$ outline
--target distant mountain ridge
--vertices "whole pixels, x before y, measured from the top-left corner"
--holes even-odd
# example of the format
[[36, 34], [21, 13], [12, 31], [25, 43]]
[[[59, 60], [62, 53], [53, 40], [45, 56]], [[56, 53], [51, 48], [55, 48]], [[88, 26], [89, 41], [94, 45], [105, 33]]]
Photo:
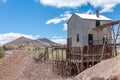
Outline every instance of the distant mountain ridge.
[[60, 44], [54, 42], [46, 38], [43, 38], [35, 40], [24, 37], [21, 37], [13, 41], [9, 42], [4, 45], [6, 47], [13, 47], [13, 48], [22, 46], [33, 47], [46, 47], [55, 46], [59, 46]]
[[47, 43], [51, 45], [56, 46], [58, 45], [59, 47], [60, 44], [54, 42], [46, 38], [40, 38], [42, 39], [37, 39], [39, 40]]

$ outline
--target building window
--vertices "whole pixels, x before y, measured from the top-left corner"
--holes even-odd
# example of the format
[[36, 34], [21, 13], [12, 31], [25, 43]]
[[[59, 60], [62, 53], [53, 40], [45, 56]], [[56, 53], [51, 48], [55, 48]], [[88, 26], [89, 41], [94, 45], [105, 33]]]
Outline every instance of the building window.
[[93, 34], [88, 34], [88, 41], [89, 45], [93, 45]]
[[79, 34], [77, 34], [77, 42], [79, 42]]
[[107, 38], [103, 37], [103, 44], [107, 44]]
[[96, 20], [96, 27], [99, 26], [100, 26], [100, 21], [98, 20]]
[[72, 38], [68, 38], [67, 40], [67, 44], [68, 46], [72, 46]]

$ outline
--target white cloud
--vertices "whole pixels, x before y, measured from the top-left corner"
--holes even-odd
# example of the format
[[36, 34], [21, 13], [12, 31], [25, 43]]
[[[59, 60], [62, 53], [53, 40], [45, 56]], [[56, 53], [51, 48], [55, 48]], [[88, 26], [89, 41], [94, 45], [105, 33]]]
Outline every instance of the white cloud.
[[120, 4], [120, 0], [90, 0], [89, 3], [95, 7], [101, 7], [103, 9], [99, 12], [103, 13], [101, 12], [109, 12], [113, 11], [113, 7], [114, 7], [118, 4]]
[[0, 2], [5, 3], [6, 3], [7, 0], [0, 0]]
[[64, 7], [68, 7], [73, 8], [74, 6], [74, 8], [79, 6], [83, 4], [87, 4], [86, 3], [87, 0], [40, 0], [40, 3], [44, 4], [42, 5], [54, 6], [59, 8]]
[[56, 36], [54, 37], [52, 37], [51, 41], [61, 44], [66, 44], [67, 40], [66, 42], [66, 39], [61, 36], [57, 36], [59, 37]]
[[5, 4], [7, 0], [3, 0], [3, 1]]
[[63, 29], [64, 30], [66, 31], [67, 29], [67, 24], [66, 23], [62, 25], [64, 26]]
[[[67, 12], [64, 12], [64, 14], [62, 14], [58, 17], [51, 19], [47, 21], [46, 20], [46, 24], [53, 24], [51, 23], [56, 24], [57, 24], [63, 21], [67, 21], [72, 15], [69, 11], [65, 11]], [[66, 32], [67, 28], [67, 24], [65, 24], [67, 23], [63, 24], [63, 30], [65, 30]]]
[[90, 13], [93, 14], [93, 11], [91, 10], [89, 10], [85, 13], [90, 14]]
[[59, 39], [64, 37], [62, 36], [54, 36], [51, 38], [55, 39]]
[[79, 7], [83, 5], [85, 5], [89, 3], [94, 7], [96, 7], [94, 8], [98, 7], [102, 8], [101, 12], [108, 12], [113, 11], [113, 7], [114, 7], [118, 4], [120, 4], [120, 0], [39, 0], [41, 4], [45, 5], [46, 6], [54, 6], [58, 8], [65, 7], [74, 8]]
[[52, 24], [50, 23], [57, 24], [61, 22], [61, 21], [65, 21], [67, 19], [65, 18], [53, 18], [55, 19], [51, 19], [46, 22], [46, 24]]
[[71, 16], [70, 12], [66, 11], [67, 12], [63, 12], [65, 13], [59, 16], [61, 17], [56, 17], [47, 21], [46, 20], [46, 24], [52, 24], [50, 23], [56, 24], [60, 23], [60, 22], [68, 20]]
[[14, 40], [22, 36], [27, 37], [25, 38], [35, 39], [39, 37], [39, 35], [34, 36], [30, 35], [23, 34], [19, 33], [15, 33], [9, 32], [11, 33], [0, 34], [0, 44], [2, 45], [6, 43]]

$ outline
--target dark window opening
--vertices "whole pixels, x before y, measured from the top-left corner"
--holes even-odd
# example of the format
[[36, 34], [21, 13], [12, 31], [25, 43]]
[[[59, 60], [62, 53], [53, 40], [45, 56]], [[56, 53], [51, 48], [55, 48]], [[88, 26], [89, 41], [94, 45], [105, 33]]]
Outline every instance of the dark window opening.
[[96, 26], [100, 26], [100, 21], [98, 20], [96, 20]]
[[67, 40], [67, 44], [68, 46], [72, 46], [72, 38], [68, 38]]
[[103, 36], [103, 44], [107, 44], [107, 37], [106, 40]]
[[89, 45], [92, 45], [93, 43], [93, 34], [89, 34], [88, 37], [88, 41]]
[[77, 42], [79, 42], [79, 34], [77, 34]]

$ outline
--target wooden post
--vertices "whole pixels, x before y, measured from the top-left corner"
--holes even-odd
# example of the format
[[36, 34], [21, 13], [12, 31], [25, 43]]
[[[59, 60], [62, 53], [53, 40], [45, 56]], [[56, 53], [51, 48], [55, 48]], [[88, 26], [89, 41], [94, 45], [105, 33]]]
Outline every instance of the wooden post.
[[112, 25], [113, 37], [114, 48], [113, 51], [113, 57], [116, 56], [116, 40], [115, 35], [115, 31]]
[[52, 61], [53, 59], [53, 48], [51, 48], [52, 50], [51, 54], [52, 52]]
[[52, 69], [54, 73], [54, 67], [53, 56], [53, 47], [51, 48], [52, 58]]
[[90, 63], [86, 62], [87, 68], [89, 68], [89, 64]]
[[63, 56], [64, 48], [62, 51], [62, 62], [63, 60]]
[[84, 58], [83, 51], [83, 47], [81, 47], [81, 71], [83, 71], [83, 56]]
[[46, 48], [44, 48], [44, 54], [43, 52], [44, 56], [44, 63], [46, 59]]
[[59, 53], [60, 55], [60, 50], [59, 49], [57, 50], [58, 54], [58, 60], [60, 60], [60, 56]]
[[57, 50], [55, 50], [56, 58], [57, 61]]
[[101, 57], [100, 58], [100, 62], [103, 58], [104, 52], [106, 41], [106, 37], [105, 40], [103, 44]]
[[115, 40], [115, 56], [117, 56], [116, 44], [116, 42], [118, 38], [119, 35], [120, 37], [120, 21], [118, 27], [118, 28]]
[[75, 64], [77, 65], [77, 72], [80, 73], [79, 63]]
[[61, 74], [63, 77], [63, 69], [64, 63], [65, 62], [61, 61], [62, 64], [61, 69]]

